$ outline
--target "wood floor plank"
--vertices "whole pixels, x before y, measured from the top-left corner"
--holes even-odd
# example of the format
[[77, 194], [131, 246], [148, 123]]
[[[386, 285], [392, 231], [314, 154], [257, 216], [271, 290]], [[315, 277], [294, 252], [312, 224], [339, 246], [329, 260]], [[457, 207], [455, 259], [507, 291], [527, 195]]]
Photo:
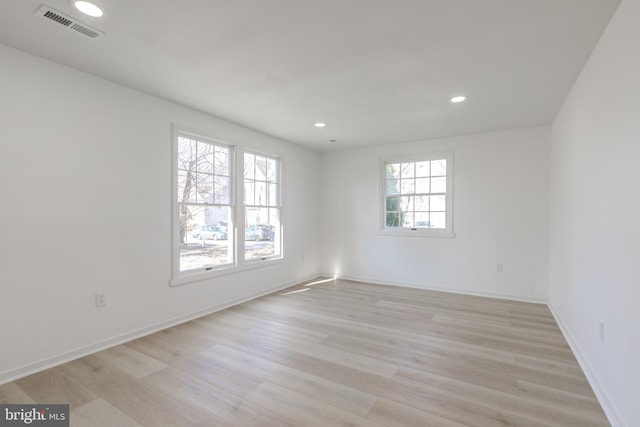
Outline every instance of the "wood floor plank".
[[70, 416], [70, 427], [112, 427], [116, 426], [121, 427], [142, 427], [142, 425], [129, 417], [117, 408], [112, 405], [104, 399], [98, 398], [71, 411]]
[[418, 384], [423, 388], [479, 404], [505, 411], [540, 422], [551, 422], [555, 425], [573, 425], [577, 426], [586, 425], [594, 426], [607, 425], [602, 419], [604, 414], [598, 411], [587, 413], [578, 406], [572, 411], [559, 409], [545, 400], [538, 399], [531, 393], [528, 399], [522, 397], [523, 394], [497, 391], [491, 388], [482, 387], [467, 381], [463, 381], [431, 374], [414, 369], [402, 368], [395, 377], [410, 382]]
[[164, 369], [167, 365], [157, 360], [142, 353], [125, 346], [118, 346], [96, 353], [96, 356], [134, 377], [141, 378], [159, 370]]
[[264, 426], [295, 426], [291, 422], [267, 409], [258, 406], [244, 399], [214, 385], [172, 368], [167, 368], [156, 372], [143, 379], [143, 382], [169, 395], [191, 407], [195, 407], [210, 417], [202, 424], [206, 425], [213, 423], [221, 425]]
[[70, 410], [83, 405], [96, 399], [98, 396], [82, 385], [62, 372], [60, 368], [53, 368], [16, 381], [16, 384], [37, 402], [41, 402], [51, 404], [70, 404]]
[[36, 403], [27, 393], [14, 382], [11, 382], [6, 384], [0, 385], [0, 404], [29, 404]]
[[573, 393], [551, 387], [548, 387], [519, 380], [517, 396], [521, 397], [530, 402], [539, 402], [551, 406], [557, 407], [564, 411], [573, 413], [578, 412], [597, 420], [602, 423], [605, 416], [601, 408], [596, 399], [595, 395], [587, 396], [580, 394]]
[[202, 381], [209, 383], [238, 396], [243, 396], [261, 383], [264, 380], [250, 371], [241, 371], [237, 369], [217, 363], [200, 354], [196, 354], [185, 357], [176, 359], [170, 366], [198, 378]]
[[466, 425], [445, 419], [433, 414], [430, 414], [422, 410], [411, 407], [381, 398], [376, 401], [374, 406], [368, 414], [368, 418], [388, 426], [407, 427], [463, 427]]
[[367, 353], [375, 351], [378, 357], [385, 360], [393, 361], [401, 367], [415, 368], [443, 376], [459, 377], [462, 373], [467, 381], [486, 387], [509, 392], [515, 391], [517, 387], [516, 379], [512, 374], [513, 369], [512, 365], [501, 360], [497, 361], [473, 354], [466, 354], [445, 348], [441, 348], [429, 353], [425, 351], [420, 352], [413, 349], [407, 349], [403, 352], [398, 352], [392, 347], [360, 341], [353, 338], [346, 339], [332, 336], [323, 342], [331, 348], [357, 348], [353, 351]]
[[186, 350], [181, 347], [175, 347], [170, 343], [162, 339], [161, 335], [153, 334], [137, 339], [135, 339], [123, 345], [137, 351], [157, 360], [167, 365], [171, 365], [175, 360], [183, 358], [193, 354], [193, 353]]
[[524, 367], [543, 371], [549, 373], [585, 379], [584, 375], [576, 360], [562, 362], [540, 358], [527, 356], [527, 355], [518, 354], [514, 356], [514, 362], [516, 366]]
[[402, 287], [318, 278], [186, 323], [0, 386], [0, 403], [71, 403], [71, 425], [166, 426], [382, 426], [522, 426], [526, 427], [609, 426], [608, 420], [548, 308], [544, 305]]
[[205, 420], [207, 417], [195, 408], [186, 406], [163, 393], [146, 385], [138, 380], [113, 367], [96, 356], [88, 356], [66, 364], [60, 367], [65, 373], [139, 423], [146, 426], [189, 426]]
[[250, 370], [257, 373], [266, 380], [304, 395], [318, 399], [326, 403], [359, 415], [366, 415], [376, 400], [376, 396], [357, 389], [352, 388], [297, 370], [288, 367], [223, 345], [217, 345], [201, 353], [210, 359], [244, 370]]
[[383, 425], [351, 413], [347, 412], [279, 386], [265, 382], [246, 396], [247, 399], [261, 406], [270, 408], [293, 421], [297, 426], [322, 427], [330, 426], [371, 427], [383, 427]]

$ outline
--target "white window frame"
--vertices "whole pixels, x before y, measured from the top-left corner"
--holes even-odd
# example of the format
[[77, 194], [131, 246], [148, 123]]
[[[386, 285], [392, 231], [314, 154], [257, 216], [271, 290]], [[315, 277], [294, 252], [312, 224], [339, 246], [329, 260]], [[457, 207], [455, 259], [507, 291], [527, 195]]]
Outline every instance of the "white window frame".
[[[453, 226], [453, 185], [454, 155], [453, 150], [442, 151], [403, 155], [393, 156], [386, 156], [380, 159], [379, 169], [380, 173], [380, 200], [379, 207], [380, 213], [379, 220], [380, 225], [379, 234], [389, 236], [433, 237], [440, 237], [451, 238], [455, 237]], [[423, 161], [441, 160], [439, 159], [446, 159], [446, 188], [445, 211], [445, 219], [446, 227], [437, 229], [431, 228], [388, 227], [386, 223], [386, 201], [387, 197], [386, 178], [386, 165], [392, 163], [413, 163]]]
[[[236, 155], [237, 150], [235, 146], [204, 135], [203, 133], [174, 125], [173, 132], [173, 149], [172, 162], [173, 166], [172, 195], [173, 210], [172, 221], [172, 276], [170, 284], [174, 286], [226, 274], [237, 266], [237, 259], [236, 240], [233, 234], [233, 224], [237, 215], [236, 201], [235, 197]], [[233, 238], [233, 244], [229, 251], [232, 251], [230, 263], [217, 266], [209, 266], [180, 272], [180, 206], [182, 202], [178, 198], [178, 153], [180, 137], [191, 138], [202, 142], [225, 147], [229, 149], [229, 184], [230, 188], [229, 193], [230, 200], [228, 205], [230, 209], [230, 222], [228, 230], [229, 239]]]
[[[238, 242], [238, 250], [237, 255], [239, 263], [249, 267], [262, 263], [283, 260], [284, 254], [282, 216], [282, 183], [283, 159], [282, 157], [266, 153], [256, 150], [246, 148], [238, 151], [238, 155], [242, 160], [242, 174], [238, 168], [237, 179], [237, 184], [236, 188], [238, 189], [237, 200], [239, 201], [237, 217], [238, 221], [237, 234], [242, 237]], [[278, 209], [278, 229], [274, 236], [274, 245], [278, 245], [279, 249], [278, 253], [260, 258], [245, 259], [245, 240], [244, 236], [245, 212], [247, 206], [244, 202], [245, 198], [244, 189], [244, 154], [251, 154], [272, 159], [277, 162], [276, 181], [277, 184], [276, 195], [277, 206], [273, 207]], [[250, 207], [259, 207], [256, 205], [250, 205]]]
[[[282, 219], [283, 205], [283, 197], [282, 193], [284, 160], [282, 156], [262, 152], [226, 142], [206, 135], [206, 133], [194, 130], [187, 127], [173, 124], [172, 177], [172, 206], [171, 233], [172, 259], [171, 278], [168, 284], [173, 287], [214, 278], [247, 270], [263, 267], [284, 261], [283, 223]], [[229, 147], [230, 151], [230, 206], [231, 210], [228, 231], [229, 238], [233, 238], [232, 253], [232, 263], [218, 266], [205, 267], [187, 271], [180, 272], [180, 223], [180, 203], [177, 192], [178, 186], [178, 141], [180, 136], [188, 137], [213, 144]], [[249, 260], [245, 260], [244, 197], [244, 152], [276, 159], [278, 163], [278, 186], [279, 232], [274, 238], [274, 244], [279, 244], [279, 254]]]

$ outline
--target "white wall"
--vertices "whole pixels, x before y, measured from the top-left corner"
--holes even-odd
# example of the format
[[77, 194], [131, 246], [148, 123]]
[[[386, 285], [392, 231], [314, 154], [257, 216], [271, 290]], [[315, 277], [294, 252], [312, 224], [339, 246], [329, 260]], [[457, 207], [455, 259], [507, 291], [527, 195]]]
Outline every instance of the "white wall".
[[[320, 272], [361, 280], [535, 300], [547, 299], [614, 424], [632, 426], [640, 421], [636, 387], [640, 382], [640, 289], [637, 269], [640, 240], [640, 141], [640, 57], [636, 54], [640, 35], [640, 0], [624, 0], [552, 127], [540, 127], [332, 152], [321, 155], [215, 118], [58, 65], [0, 45], [0, 383], [64, 359], [314, 275]], [[171, 124], [175, 122], [207, 133], [213, 137], [285, 157], [285, 263], [176, 288], [169, 288], [171, 245]], [[454, 149], [454, 239], [379, 236], [379, 160], [383, 155], [425, 152]], [[94, 292], [106, 292], [108, 307], [94, 309]], [[598, 320], [605, 321], [605, 342], [598, 338]], [[496, 273], [496, 264], [504, 264], [504, 273]]]
[[[550, 304], [582, 363], [614, 425], [640, 426], [640, 410], [638, 388], [640, 381], [640, 272], [638, 267], [640, 258], [640, 90], [640, 0], [624, 0], [581, 74], [552, 127], [552, 169], [550, 263]], [[605, 321], [605, 338], [603, 343], [599, 337], [599, 320]]]
[[[378, 146], [326, 153], [321, 156], [322, 196], [322, 241], [321, 272], [359, 280], [524, 299], [546, 300], [548, 281], [548, 212], [550, 127], [537, 127], [526, 129], [496, 132], [419, 142]], [[444, 149], [454, 149], [454, 224], [455, 238], [393, 237], [379, 235], [380, 183], [380, 160], [381, 156], [436, 151]], [[497, 264], [504, 264], [504, 273], [497, 273]]]
[[[318, 248], [318, 153], [241, 127], [0, 45], [0, 326], [0, 382], [90, 350], [261, 293], [319, 274]], [[170, 289], [169, 285], [171, 260], [172, 126], [174, 122], [226, 141], [284, 157], [284, 189], [285, 263]], [[94, 308], [94, 292], [106, 292], [108, 305], [101, 309]]]

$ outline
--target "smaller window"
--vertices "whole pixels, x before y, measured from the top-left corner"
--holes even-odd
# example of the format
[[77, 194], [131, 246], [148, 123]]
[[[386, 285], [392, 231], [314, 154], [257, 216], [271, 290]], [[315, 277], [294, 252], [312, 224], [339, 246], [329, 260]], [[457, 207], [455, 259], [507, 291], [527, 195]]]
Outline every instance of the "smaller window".
[[387, 234], [453, 237], [452, 216], [452, 181], [453, 153], [449, 152], [444, 152], [383, 159], [382, 164], [383, 203], [382, 210], [382, 233]]
[[280, 158], [249, 152], [244, 152], [244, 219], [245, 223], [244, 232], [245, 261], [262, 260], [281, 256], [280, 193]]

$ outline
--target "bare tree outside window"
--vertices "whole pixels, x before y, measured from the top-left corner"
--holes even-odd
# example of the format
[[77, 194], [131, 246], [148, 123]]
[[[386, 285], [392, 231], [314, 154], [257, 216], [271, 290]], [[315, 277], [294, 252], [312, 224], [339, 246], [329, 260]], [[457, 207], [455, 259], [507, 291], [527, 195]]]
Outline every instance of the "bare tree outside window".
[[179, 215], [178, 230], [180, 257], [180, 271], [223, 265], [233, 263], [232, 236], [228, 231], [232, 216], [231, 177], [231, 147], [185, 135], [178, 137], [177, 176], [177, 195]]

